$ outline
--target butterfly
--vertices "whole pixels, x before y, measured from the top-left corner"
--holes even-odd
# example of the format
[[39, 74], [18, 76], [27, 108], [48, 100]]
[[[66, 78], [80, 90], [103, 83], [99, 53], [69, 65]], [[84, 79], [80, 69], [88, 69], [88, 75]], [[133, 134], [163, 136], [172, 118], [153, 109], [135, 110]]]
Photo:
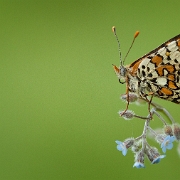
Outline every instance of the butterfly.
[[[120, 45], [118, 38], [116, 34], [116, 29], [113, 25], [112, 30], [118, 42], [119, 47], [120, 59], [120, 67], [113, 65], [114, 70], [118, 78], [120, 83], [126, 84], [127, 106], [125, 112], [128, 108], [130, 100], [130, 93], [135, 93], [139, 98], [144, 100], [149, 103], [149, 107], [152, 102], [152, 97], [156, 97], [170, 101], [179, 104], [180, 102], [180, 34], [172, 38], [150, 52], [126, 66], [124, 64], [125, 58], [122, 62], [121, 58]], [[130, 48], [128, 49], [130, 50], [133, 44], [136, 37], [138, 36], [139, 32], [137, 31], [134, 36], [134, 38]], [[151, 96], [150, 100], [146, 97]], [[128, 51], [127, 55], [130, 52]], [[125, 59], [128, 56], [126, 55]]]

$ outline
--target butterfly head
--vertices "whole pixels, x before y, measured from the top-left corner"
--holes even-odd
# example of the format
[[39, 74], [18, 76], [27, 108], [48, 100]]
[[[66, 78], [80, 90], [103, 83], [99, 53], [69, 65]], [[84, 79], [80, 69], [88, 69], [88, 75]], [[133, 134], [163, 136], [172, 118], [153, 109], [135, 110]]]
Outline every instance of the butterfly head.
[[120, 62], [120, 67], [118, 68], [117, 66], [113, 65], [114, 70], [116, 74], [118, 77], [120, 83], [123, 84], [126, 82], [127, 70], [127, 69], [124, 65], [125, 60], [130, 51], [130, 50], [132, 47], [136, 37], [139, 35], [139, 31], [137, 31], [135, 32], [133, 40], [129, 49], [123, 61], [122, 62], [121, 54], [120, 43], [118, 37], [116, 33], [116, 29], [114, 25], [112, 28], [112, 30], [115, 36], [118, 43], [119, 52]]
[[117, 66], [113, 65], [114, 70], [116, 74], [118, 77], [120, 83], [122, 84], [126, 83], [125, 82], [127, 71], [127, 69], [122, 65], [118, 68]]

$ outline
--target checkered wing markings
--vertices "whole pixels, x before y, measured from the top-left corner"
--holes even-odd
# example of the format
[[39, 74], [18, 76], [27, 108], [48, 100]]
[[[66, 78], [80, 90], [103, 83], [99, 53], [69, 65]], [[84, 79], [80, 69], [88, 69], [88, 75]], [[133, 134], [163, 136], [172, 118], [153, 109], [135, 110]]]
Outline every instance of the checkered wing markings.
[[180, 35], [177, 36], [164, 43], [160, 46], [138, 60], [142, 60], [140, 64], [139, 65], [137, 75], [141, 80], [143, 82], [147, 83], [148, 89], [148, 91], [153, 92], [155, 96], [177, 103], [180, 103]]

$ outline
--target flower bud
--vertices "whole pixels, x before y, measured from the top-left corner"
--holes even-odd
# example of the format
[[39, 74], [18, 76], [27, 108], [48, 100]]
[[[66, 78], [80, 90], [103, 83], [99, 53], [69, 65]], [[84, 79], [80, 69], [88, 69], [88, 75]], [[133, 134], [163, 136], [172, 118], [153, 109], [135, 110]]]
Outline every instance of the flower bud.
[[133, 147], [134, 142], [134, 138], [127, 138], [124, 142], [125, 145], [127, 149], [131, 147], [132, 145]]
[[173, 132], [171, 126], [170, 125], [166, 125], [164, 129], [165, 134], [168, 135], [173, 136]]
[[135, 154], [135, 162], [140, 162], [138, 163], [144, 164], [144, 151], [141, 150]]
[[150, 161], [153, 162], [154, 158], [159, 157], [157, 156], [161, 156], [160, 155], [157, 149], [155, 148], [147, 148], [145, 152], [145, 153]]
[[180, 139], [180, 127], [176, 124], [175, 123], [173, 129], [174, 135], [179, 142]]
[[148, 158], [152, 164], [156, 164], [160, 162], [161, 159], [165, 157], [165, 155], [160, 155], [157, 149], [153, 147], [151, 148], [146, 149], [146, 151], [145, 152]]
[[[134, 93], [129, 93], [129, 97], [128, 96], [127, 94], [122, 94], [121, 97], [122, 100], [127, 102], [129, 100], [130, 103], [137, 101], [138, 97], [137, 94]], [[128, 99], [128, 98], [130, 98]]]
[[128, 111], [119, 111], [118, 114], [126, 120], [129, 120], [133, 118], [134, 116], [134, 112], [130, 110], [126, 110]]

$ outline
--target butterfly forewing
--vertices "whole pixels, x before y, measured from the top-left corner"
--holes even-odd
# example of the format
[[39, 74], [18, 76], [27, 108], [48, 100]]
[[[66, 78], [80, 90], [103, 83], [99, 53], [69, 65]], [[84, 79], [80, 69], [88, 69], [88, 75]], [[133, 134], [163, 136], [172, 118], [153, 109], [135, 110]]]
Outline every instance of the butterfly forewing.
[[131, 64], [129, 67], [131, 70], [131, 75], [136, 77], [139, 79], [140, 85], [146, 87], [146, 90], [152, 93], [153, 93], [153, 95], [163, 99], [167, 99], [168, 100], [176, 103], [180, 103], [180, 35], [178, 35], [164, 43], [157, 48], [152, 51]]

